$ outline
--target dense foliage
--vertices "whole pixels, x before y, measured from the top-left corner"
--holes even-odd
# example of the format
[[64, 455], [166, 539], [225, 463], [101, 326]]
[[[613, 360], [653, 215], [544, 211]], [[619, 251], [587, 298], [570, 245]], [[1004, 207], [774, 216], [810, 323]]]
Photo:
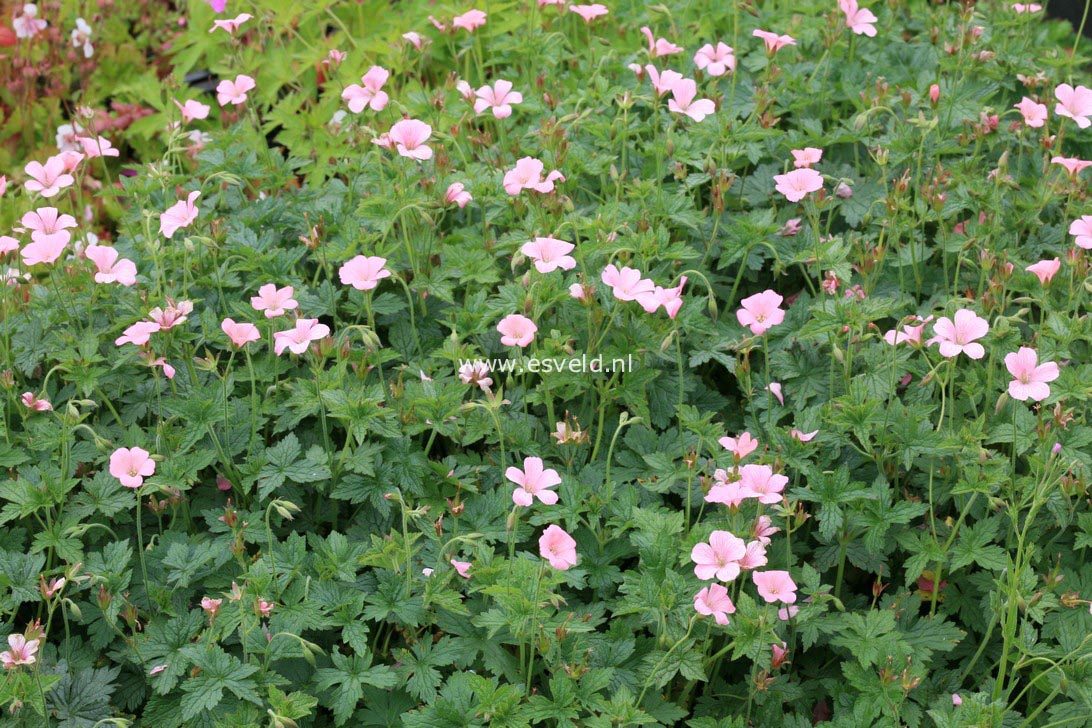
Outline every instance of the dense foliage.
[[1092, 108], [1086, 43], [1031, 4], [820, 1], [581, 5], [507, 0], [472, 6], [367, 0], [117, 4], [61, 1], [6, 8], [0, 36], [0, 271], [0, 431], [0, 610], [7, 642], [0, 681], [3, 726], [694, 726], [1092, 726], [1092, 574], [1088, 468], [1092, 466], [1090, 277]]

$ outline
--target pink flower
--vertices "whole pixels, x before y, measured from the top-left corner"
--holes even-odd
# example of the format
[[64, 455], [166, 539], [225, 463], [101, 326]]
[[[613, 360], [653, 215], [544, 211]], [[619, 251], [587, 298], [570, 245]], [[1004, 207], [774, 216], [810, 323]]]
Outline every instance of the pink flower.
[[668, 101], [669, 112], [683, 114], [700, 123], [707, 116], [714, 113], [716, 109], [713, 101], [708, 99], [695, 99], [697, 91], [695, 80], [685, 78], [675, 83], [672, 89], [673, 98]]
[[899, 328], [887, 331], [884, 335], [884, 339], [886, 343], [893, 346], [902, 343], [909, 343], [916, 346], [921, 344], [922, 332], [926, 324], [932, 320], [932, 316], [925, 318], [915, 315], [912, 318], [920, 323], [916, 325], [904, 325]]
[[458, 373], [460, 380], [465, 384], [477, 385], [484, 392], [488, 392], [493, 382], [490, 376], [491, 371], [488, 363], [481, 361], [475, 361], [471, 362], [464, 362], [459, 368]]
[[781, 405], [784, 405], [784, 399], [782, 391], [782, 385], [777, 382], [772, 382], [767, 386], [763, 388], [772, 393]]
[[221, 107], [225, 106], [229, 104], [236, 105], [240, 105], [246, 102], [248, 92], [256, 88], [256, 83], [252, 77], [245, 75], [237, 75], [234, 81], [224, 80], [220, 81], [216, 88], [217, 94], [217, 100]]
[[120, 153], [118, 149], [114, 148], [109, 140], [101, 136], [93, 137], [81, 137], [76, 138], [81, 145], [87, 158], [90, 159], [101, 157], [118, 157]]
[[232, 19], [213, 20], [213, 27], [208, 31], [213, 34], [218, 28], [230, 35], [234, 35], [241, 25], [254, 16], [243, 12]]
[[578, 14], [586, 23], [590, 23], [596, 18], [607, 15], [609, 12], [608, 8], [598, 2], [593, 4], [579, 5], [574, 5], [569, 7], [570, 11]]
[[704, 45], [698, 50], [693, 59], [694, 64], [698, 69], [703, 70], [710, 76], [718, 77], [734, 71], [736, 67], [736, 59], [734, 55], [734, 49], [722, 42], [718, 42], [716, 46], [709, 44]]
[[535, 261], [535, 268], [541, 273], [549, 273], [560, 268], [564, 270], [572, 270], [576, 265], [576, 261], [568, 254], [574, 250], [575, 246], [571, 243], [550, 237], [537, 237], [532, 241], [525, 243], [521, 248], [522, 253]]
[[206, 596], [201, 599], [200, 605], [209, 617], [210, 621], [215, 618], [221, 606], [223, 600], [220, 598], [211, 598]]
[[375, 256], [368, 257], [357, 255], [339, 268], [339, 278], [343, 284], [349, 285], [358, 290], [371, 290], [377, 287], [379, 281], [390, 276], [391, 272], [384, 267], [388, 259]]
[[165, 331], [182, 324], [187, 320], [187, 315], [193, 312], [193, 303], [187, 300], [181, 301], [176, 304], [169, 298], [167, 300], [168, 304], [165, 309], [158, 307], [152, 309], [149, 313], [149, 319], [158, 325], [161, 330]]
[[[0, 652], [0, 660], [5, 670], [11, 670], [21, 665], [33, 665], [36, 661], [36, 655], [39, 645], [39, 639], [27, 640], [23, 634], [10, 634], [7, 638], [9, 650]], [[44, 27], [44, 21], [37, 21], [43, 23]]]
[[817, 430], [807, 433], [805, 433], [798, 429], [793, 428], [790, 433], [793, 438], [803, 443], [810, 442], [818, 434], [819, 430]]
[[161, 673], [167, 669], [169, 665], [166, 663], [153, 666], [149, 671], [149, 676], [155, 676]]
[[954, 692], [951, 697], [953, 707], [958, 707], [962, 705], [963, 701], [960, 695]]
[[879, 19], [869, 10], [860, 8], [856, 0], [838, 0], [838, 5], [846, 17], [846, 26], [855, 34], [861, 34], [871, 37], [876, 36], [877, 32], [873, 24]]
[[707, 616], [713, 615], [717, 624], [727, 625], [729, 621], [727, 615], [735, 613], [736, 609], [728, 594], [728, 590], [720, 584], [714, 583], [696, 593], [694, 600], [694, 609], [700, 614]]
[[379, 66], [372, 66], [369, 70], [361, 79], [361, 85], [354, 84], [347, 87], [341, 94], [341, 98], [347, 102], [349, 110], [355, 113], [361, 113], [366, 107], [370, 107], [373, 111], [382, 111], [389, 102], [389, 95], [381, 89], [390, 76], [389, 71]]
[[1082, 171], [1092, 165], [1092, 161], [1086, 161], [1075, 158], [1068, 158], [1056, 156], [1051, 159], [1051, 163], [1063, 166], [1071, 177], [1076, 177]]
[[168, 363], [164, 358], [157, 358], [148, 362], [149, 366], [153, 367], [162, 367], [165, 376], [169, 379], [173, 379], [176, 372], [175, 368]]
[[8, 187], [8, 183], [6, 175], [0, 175], [0, 197], [2, 197], [6, 194]]
[[17, 251], [19, 248], [19, 242], [16, 238], [2, 234], [0, 237], [0, 256]]
[[771, 541], [771, 537], [781, 530], [772, 526], [772, 519], [768, 516], [764, 515], [760, 515], [756, 520], [752, 528], [752, 536], [757, 540], [764, 545], [768, 545]]
[[793, 218], [786, 221], [782, 228], [778, 231], [778, 235], [782, 237], [792, 237], [798, 234], [802, 231], [801, 218]]
[[661, 73], [652, 65], [648, 63], [645, 67], [651, 83], [658, 96], [661, 96], [671, 91], [677, 83], [684, 79], [681, 73], [671, 70], [665, 70]]
[[487, 14], [479, 9], [473, 9], [457, 16], [452, 19], [452, 27], [463, 29], [471, 33], [479, 27], [483, 26], [486, 22]]
[[714, 484], [704, 498], [706, 502], [722, 504], [732, 508], [738, 508], [748, 496], [738, 478], [738, 468], [732, 467], [727, 470], [717, 468], [714, 473]]
[[782, 493], [788, 482], [788, 478], [780, 474], [775, 474], [769, 465], [749, 464], [742, 466], [740, 473], [741, 478], [740, 483], [746, 497], [757, 498], [761, 503], [768, 504], [779, 503], [782, 499]]
[[135, 489], [141, 487], [144, 478], [153, 475], [156, 467], [155, 462], [147, 451], [139, 447], [132, 448], [119, 448], [112, 453], [109, 463], [109, 471], [111, 475], [119, 480], [124, 487]]
[[637, 295], [637, 300], [647, 313], [653, 313], [662, 305], [670, 318], [674, 320], [684, 301], [680, 296], [687, 280], [687, 276], [682, 276], [677, 287], [666, 289], [657, 285], [653, 291]]
[[1079, 85], [1075, 89], [1068, 84], [1062, 84], [1057, 86], [1054, 91], [1057, 102], [1054, 110], [1057, 115], [1072, 118], [1081, 129], [1089, 127], [1092, 123], [1089, 118], [1092, 113], [1092, 89]]
[[502, 334], [501, 343], [506, 346], [514, 346], [525, 347], [531, 343], [537, 330], [537, 326], [531, 319], [519, 314], [510, 314], [500, 321], [496, 328]]
[[96, 245], [89, 245], [84, 252], [85, 256], [95, 264], [96, 268], [94, 279], [96, 283], [118, 283], [124, 286], [133, 286], [136, 282], [137, 269], [134, 262], [128, 259], [118, 259], [119, 254], [113, 247]]
[[37, 6], [32, 3], [26, 3], [21, 6], [21, 12], [13, 14], [12, 27], [17, 38], [22, 39], [30, 38], [48, 27], [48, 22], [37, 18], [38, 10]]
[[1014, 105], [1021, 113], [1025, 124], [1029, 127], [1038, 128], [1043, 126], [1048, 116], [1048, 109], [1046, 105], [1036, 102], [1028, 97], [1024, 96], [1020, 102]]
[[512, 105], [522, 103], [523, 99], [521, 93], [512, 91], [512, 83], [505, 80], [497, 80], [492, 87], [484, 85], [475, 92], [477, 97], [473, 107], [476, 113], [481, 113], [487, 109], [491, 109], [495, 118], [500, 119], [509, 117], [512, 112]]
[[706, 580], [715, 579], [729, 583], [739, 575], [741, 568], [738, 561], [746, 556], [746, 542], [725, 530], [713, 530], [708, 543], [703, 542], [695, 545], [691, 553], [691, 560], [695, 563], [694, 572], [699, 579]]
[[683, 48], [672, 43], [663, 38], [655, 39], [650, 28], [646, 26], [640, 29], [647, 39], [649, 52], [652, 57], [656, 57], [665, 56], [682, 52]]
[[742, 570], [752, 570], [766, 565], [768, 562], [765, 545], [761, 542], [756, 540], [747, 543], [747, 550], [743, 557], [739, 560], [739, 564]]
[[50, 264], [56, 261], [67, 247], [67, 243], [57, 236], [49, 235], [24, 246], [20, 252], [21, 259], [25, 265], [30, 266], [38, 264]]
[[776, 190], [782, 194], [791, 202], [798, 202], [811, 193], [821, 190], [823, 185], [822, 175], [816, 170], [808, 168], [802, 168], [793, 170], [785, 174], [773, 176], [776, 183]]
[[53, 577], [47, 585], [45, 581], [44, 576], [40, 576], [40, 592], [45, 599], [50, 599], [61, 591], [67, 583], [66, 577]]
[[413, 31], [405, 33], [400, 36], [414, 46], [417, 51], [423, 50], [424, 46], [430, 42], [418, 33]]
[[118, 337], [115, 341], [115, 346], [122, 346], [127, 343], [140, 347], [145, 345], [149, 342], [151, 334], [155, 333], [160, 331], [160, 324], [149, 321], [139, 321], [125, 329], [122, 336]]
[[785, 299], [779, 294], [770, 289], [746, 298], [741, 301], [742, 308], [737, 311], [737, 319], [742, 326], [749, 327], [753, 335], [762, 335], [770, 328], [783, 322], [786, 312], [778, 307]]
[[256, 608], [262, 617], [269, 617], [276, 605], [275, 602], [268, 601], [261, 597], [259, 597], [256, 604]]
[[793, 604], [797, 598], [796, 591], [797, 587], [787, 571], [778, 570], [760, 572], [752, 572], [752, 579], [760, 595], [768, 604], [779, 601], [786, 604]]
[[1050, 396], [1049, 384], [1060, 376], [1058, 365], [1052, 362], [1037, 365], [1038, 360], [1036, 351], [1027, 347], [1021, 347], [1018, 351], [1005, 355], [1005, 366], [1014, 378], [1009, 384], [1008, 393], [1014, 399], [1021, 401], [1031, 399], [1038, 402]]
[[455, 558], [450, 559], [450, 563], [455, 569], [458, 574], [463, 578], [468, 579], [471, 577], [470, 570], [472, 563], [470, 562], [457, 561]]
[[780, 608], [777, 613], [779, 620], [783, 621], [787, 621], [796, 616], [799, 611], [799, 607], [794, 605]]
[[972, 359], [981, 359], [985, 353], [984, 346], [975, 342], [989, 332], [989, 323], [970, 309], [959, 309], [954, 316], [954, 321], [946, 317], [942, 317], [932, 326], [935, 336], [927, 342], [928, 346], [940, 341], [939, 351], [941, 355], [947, 358], [953, 358], [964, 352]]
[[1026, 267], [1025, 270], [1036, 275], [1042, 285], [1047, 285], [1061, 268], [1060, 258], [1056, 257], [1050, 260], [1042, 260], [1032, 265]]
[[186, 200], [180, 200], [173, 205], [160, 215], [160, 233], [170, 239], [177, 230], [190, 226], [197, 218], [199, 210], [194, 203], [201, 193], [195, 190], [189, 193]]
[[801, 150], [791, 150], [791, 153], [794, 158], [794, 167], [799, 168], [808, 168], [822, 160], [823, 149], [808, 147]]
[[550, 525], [545, 530], [539, 540], [540, 555], [547, 560], [553, 568], [560, 570], [566, 570], [577, 564], [576, 541], [558, 525]]
[[603, 283], [611, 287], [614, 297], [621, 301], [629, 301], [636, 300], [640, 297], [654, 292], [655, 286], [652, 280], [643, 278], [640, 271], [626, 266], [620, 270], [612, 264], [605, 267], [601, 274], [601, 279]]
[[1069, 234], [1075, 236], [1075, 244], [1079, 247], [1085, 249], [1092, 249], [1092, 215], [1085, 215], [1080, 218], [1072, 222], [1069, 228]]
[[1014, 3], [1010, 6], [1016, 14], [1031, 13], [1037, 13], [1043, 9], [1041, 5], [1032, 3], [1032, 4]]
[[474, 90], [467, 81], [460, 79], [455, 84], [456, 89], [463, 99], [468, 102], [473, 102], [476, 98]]
[[399, 155], [421, 161], [432, 158], [434, 152], [426, 143], [431, 136], [432, 128], [426, 123], [413, 119], [399, 121], [394, 124], [388, 133], [390, 141], [396, 148]]
[[318, 319], [297, 319], [294, 328], [285, 331], [275, 332], [274, 336], [275, 342], [275, 354], [280, 356], [286, 348], [294, 354], [301, 355], [306, 352], [311, 342], [318, 340], [330, 335], [329, 327], [318, 322]]
[[758, 441], [751, 436], [749, 432], [744, 432], [739, 438], [727, 437], [723, 437], [718, 440], [718, 443], [727, 450], [733, 453], [735, 459], [739, 461], [743, 459], [758, 447]]
[[257, 296], [251, 297], [251, 306], [258, 311], [264, 311], [266, 319], [282, 316], [288, 310], [295, 310], [299, 304], [293, 299], [294, 289], [291, 285], [278, 289], [274, 283], [268, 283], [259, 288]]
[[771, 644], [771, 667], [775, 669], [779, 668], [787, 662], [788, 651], [786, 643], [782, 642], [781, 645]]
[[49, 198], [57, 195], [61, 190], [74, 184], [74, 177], [66, 172], [64, 160], [59, 154], [48, 159], [44, 165], [34, 160], [25, 165], [24, 170], [31, 179], [23, 185], [29, 192], [38, 192], [42, 197]]
[[32, 392], [24, 392], [21, 396], [21, 400], [24, 406], [33, 411], [52, 411], [53, 407], [47, 398], [40, 398]]
[[569, 293], [571, 297], [583, 303], [590, 303], [594, 294], [594, 287], [579, 283], [575, 283], [569, 286]]
[[449, 186], [445, 194], [445, 202], [452, 204], [457, 204], [459, 208], [464, 208], [473, 199], [470, 193], [466, 191], [463, 183], [455, 182]]
[[207, 118], [210, 110], [210, 106], [191, 99], [186, 100], [184, 104], [179, 102], [178, 100], [174, 100], [174, 104], [179, 108], [183, 123], [188, 123], [193, 120], [199, 120]]
[[752, 36], [760, 38], [764, 41], [766, 49], [768, 55], [772, 55], [782, 48], [791, 45], [796, 45], [795, 39], [788, 35], [779, 35], [772, 32], [757, 29], [753, 31]]
[[77, 169], [80, 163], [85, 157], [84, 153], [66, 150], [61, 152], [50, 159], [60, 159], [64, 166], [65, 172], [71, 173]]
[[513, 466], [508, 468], [505, 473], [506, 478], [519, 486], [515, 490], [512, 497], [515, 504], [524, 507], [532, 505], [534, 497], [538, 497], [543, 504], [550, 505], [556, 504], [558, 500], [558, 494], [549, 489], [561, 483], [561, 479], [556, 471], [552, 468], [544, 469], [542, 460], [537, 457], [529, 457], [524, 459], [524, 471]]
[[555, 180], [565, 181], [564, 176], [558, 170], [553, 170], [543, 180], [544, 163], [536, 158], [525, 157], [517, 160], [515, 168], [506, 172], [503, 179], [503, 186], [507, 194], [514, 196], [519, 194], [522, 190], [529, 189], [543, 193], [553, 192]]
[[76, 227], [76, 219], [69, 214], [58, 214], [57, 208], [49, 207], [43, 207], [33, 211], [25, 213], [20, 220], [22, 226], [31, 231], [32, 240], [36, 243], [65, 246], [71, 241], [71, 235], [67, 230]]
[[254, 324], [243, 322], [236, 322], [230, 318], [226, 318], [222, 321], [221, 328], [222, 330], [236, 347], [242, 348], [248, 343], [259, 340], [261, 338], [259, 330]]

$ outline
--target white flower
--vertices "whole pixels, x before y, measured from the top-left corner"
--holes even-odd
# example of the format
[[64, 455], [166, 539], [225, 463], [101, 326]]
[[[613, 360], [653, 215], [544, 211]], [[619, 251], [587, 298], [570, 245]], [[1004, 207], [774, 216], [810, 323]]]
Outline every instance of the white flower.
[[48, 23], [37, 18], [38, 10], [37, 5], [30, 3], [22, 5], [22, 12], [13, 16], [12, 26], [15, 32], [17, 38], [24, 39], [30, 38], [48, 27]]
[[82, 145], [77, 141], [77, 137], [83, 135], [86, 130], [79, 124], [75, 122], [69, 124], [63, 124], [58, 127], [56, 134], [56, 144], [60, 152], [73, 151], [82, 151]]
[[76, 49], [82, 48], [85, 58], [92, 58], [95, 49], [91, 43], [92, 27], [82, 18], [77, 18], [76, 23], [76, 28], [71, 32], [72, 44]]

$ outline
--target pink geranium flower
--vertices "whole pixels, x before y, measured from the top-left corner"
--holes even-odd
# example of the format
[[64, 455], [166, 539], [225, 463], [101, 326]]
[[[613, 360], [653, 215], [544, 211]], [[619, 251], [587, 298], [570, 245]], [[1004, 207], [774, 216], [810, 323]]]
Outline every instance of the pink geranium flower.
[[301, 355], [306, 352], [312, 342], [330, 335], [329, 326], [319, 323], [318, 319], [297, 319], [294, 328], [284, 331], [274, 333], [275, 344], [274, 349], [277, 356], [281, 355], [286, 348], [294, 354]]
[[252, 77], [245, 75], [237, 75], [233, 81], [225, 80], [220, 81], [216, 88], [217, 94], [217, 100], [221, 107], [225, 106], [229, 104], [236, 105], [240, 105], [246, 102], [248, 92], [256, 88], [256, 83]]
[[427, 124], [416, 119], [400, 120], [392, 126], [388, 134], [390, 140], [397, 150], [399, 155], [421, 161], [432, 158], [433, 150], [425, 143], [431, 138], [432, 128]]
[[1068, 230], [1069, 234], [1075, 236], [1075, 244], [1079, 247], [1085, 249], [1092, 249], [1092, 215], [1085, 215], [1080, 218], [1072, 222]]
[[[1033, 4], [1014, 3], [1010, 6], [1016, 14], [1031, 13], [1037, 13], [1043, 9], [1041, 5], [1032, 3]], [[952, 697], [956, 698], [959, 696], [954, 696]]]
[[652, 57], [658, 57], [670, 55], [682, 52], [683, 48], [670, 42], [663, 38], [655, 39], [650, 28], [646, 26], [640, 29], [641, 33], [646, 37], [648, 44], [648, 51]]
[[1039, 365], [1036, 351], [1027, 347], [1022, 347], [1016, 352], [1007, 354], [1004, 359], [1007, 370], [1015, 378], [1008, 384], [1008, 393], [1014, 399], [1021, 401], [1029, 400], [1042, 401], [1051, 395], [1048, 383], [1057, 379], [1060, 374], [1058, 365], [1052, 361]]
[[681, 73], [671, 70], [665, 70], [661, 73], [653, 65], [649, 64], [644, 66], [651, 83], [658, 96], [671, 92], [675, 85], [684, 78]]
[[752, 572], [752, 579], [761, 597], [768, 603], [781, 602], [787, 604], [793, 604], [797, 598], [796, 591], [797, 587], [787, 571], [779, 570]]
[[418, 33], [413, 31], [402, 34], [402, 38], [410, 43], [417, 51], [421, 51], [430, 41], [426, 39]]
[[[11, 634], [6, 638], [10, 649], [0, 653], [0, 662], [6, 670], [11, 670], [21, 665], [31, 665], [35, 663], [40, 640], [27, 640], [23, 634]], [[45, 27], [45, 21], [38, 21]]]
[[501, 343], [506, 346], [514, 346], [525, 347], [532, 342], [538, 329], [535, 323], [530, 319], [520, 314], [510, 314], [500, 321], [496, 328], [502, 334]]
[[205, 596], [201, 600], [200, 605], [203, 611], [205, 611], [210, 620], [214, 619], [219, 611], [223, 600], [222, 598], [213, 598]]
[[19, 248], [19, 241], [12, 236], [2, 235], [0, 238], [0, 256], [17, 251]]
[[26, 3], [20, 6], [21, 12], [17, 10], [13, 15], [12, 25], [16, 38], [23, 39], [31, 38], [48, 27], [48, 22], [44, 20], [37, 18], [38, 8], [36, 4], [30, 3]]
[[258, 311], [264, 311], [267, 319], [281, 316], [288, 310], [296, 309], [299, 304], [293, 297], [295, 291], [291, 285], [278, 289], [274, 283], [268, 283], [259, 288], [257, 296], [251, 297], [251, 306]]
[[784, 405], [784, 400], [781, 383], [776, 382], [772, 382], [767, 386], [763, 388], [772, 393], [781, 405]]
[[522, 246], [521, 251], [524, 255], [534, 260], [535, 268], [541, 273], [549, 273], [560, 268], [564, 270], [570, 270], [576, 267], [576, 260], [569, 255], [576, 247], [571, 243], [550, 237], [538, 237]]
[[728, 594], [728, 590], [720, 584], [713, 583], [699, 591], [694, 598], [694, 607], [697, 612], [705, 616], [713, 616], [717, 624], [725, 625], [729, 623], [727, 615], [735, 613], [736, 609]]
[[21, 395], [21, 400], [24, 406], [33, 411], [52, 411], [53, 407], [50, 401], [43, 397], [39, 397], [32, 392], [27, 391]]
[[483, 26], [486, 22], [487, 14], [479, 9], [473, 9], [457, 16], [452, 19], [452, 28], [460, 28], [471, 33], [479, 27]]
[[187, 320], [187, 315], [193, 312], [193, 306], [192, 302], [185, 300], [175, 303], [169, 298], [167, 300], [168, 304], [165, 308], [155, 307], [149, 313], [149, 319], [160, 326], [160, 330], [165, 331], [182, 324]]
[[491, 375], [491, 370], [488, 363], [483, 361], [475, 361], [473, 362], [464, 362], [459, 368], [458, 373], [460, 380], [465, 384], [477, 385], [484, 392], [488, 392], [493, 382]]
[[795, 39], [788, 35], [779, 35], [772, 32], [757, 29], [752, 32], [752, 37], [757, 37], [763, 40], [766, 48], [767, 54], [772, 55], [782, 48], [791, 45], [796, 45]]
[[560, 570], [566, 570], [577, 564], [576, 541], [558, 525], [550, 525], [545, 530], [539, 540], [540, 555], [547, 560], [553, 568]]
[[783, 322], [785, 317], [785, 311], [779, 308], [784, 298], [779, 294], [770, 289], [748, 297], [741, 301], [742, 308], [737, 311], [737, 319], [742, 326], [749, 327], [753, 335], [762, 335], [770, 328]]
[[766, 565], [768, 561], [765, 545], [761, 542], [756, 540], [747, 543], [747, 549], [745, 555], [739, 560], [739, 564], [742, 570], [753, 570]]
[[711, 76], [718, 77], [734, 71], [736, 67], [736, 59], [734, 55], [734, 49], [722, 42], [718, 42], [715, 47], [711, 44], [707, 44], [701, 47], [694, 56], [693, 61], [696, 67]]
[[704, 580], [717, 579], [724, 582], [730, 582], [739, 575], [741, 568], [738, 561], [746, 555], [746, 542], [725, 530], [713, 530], [708, 543], [703, 542], [695, 545], [691, 553], [691, 560], [695, 563], [694, 572], [698, 578]]
[[349, 285], [358, 290], [371, 290], [377, 287], [379, 281], [390, 276], [391, 272], [384, 267], [388, 259], [375, 256], [368, 257], [357, 255], [339, 268], [339, 278], [343, 284]]
[[764, 545], [768, 545], [771, 541], [771, 537], [781, 530], [772, 525], [772, 519], [768, 516], [764, 515], [760, 515], [756, 520], [752, 528], [752, 536], [757, 540]]
[[1055, 88], [1055, 95], [1057, 102], [1054, 110], [1057, 115], [1071, 118], [1078, 124], [1079, 128], [1084, 129], [1092, 125], [1092, 120], [1088, 119], [1092, 112], [1092, 89], [1079, 85], [1075, 89], [1068, 84], [1062, 83]]
[[125, 329], [122, 336], [118, 337], [115, 341], [115, 346], [122, 346], [127, 343], [139, 347], [144, 346], [149, 342], [151, 334], [159, 332], [161, 328], [158, 323], [151, 321], [138, 321]]
[[524, 470], [512, 466], [508, 468], [505, 473], [506, 478], [519, 486], [513, 492], [513, 502], [517, 505], [526, 507], [532, 505], [535, 496], [544, 504], [549, 505], [557, 504], [558, 494], [549, 489], [560, 484], [561, 480], [556, 470], [543, 467], [543, 461], [537, 457], [529, 457], [524, 459]]
[[985, 353], [984, 347], [976, 341], [989, 333], [989, 323], [970, 309], [959, 309], [954, 316], [954, 320], [942, 316], [934, 325], [933, 329], [935, 336], [927, 342], [928, 346], [939, 341], [939, 353], [946, 358], [953, 358], [964, 352], [972, 359], [981, 359]]
[[109, 471], [111, 475], [119, 480], [124, 487], [138, 489], [143, 483], [143, 479], [154, 474], [156, 465], [149, 452], [139, 447], [130, 448], [119, 448], [112, 453], [109, 463]]
[[893, 346], [902, 343], [909, 343], [916, 346], [921, 344], [922, 333], [925, 326], [933, 317], [923, 318], [914, 314], [912, 318], [920, 323], [913, 325], [906, 325], [896, 329], [887, 331], [884, 335], [884, 339], [886, 343]]
[[218, 29], [225, 31], [228, 35], [234, 35], [241, 25], [254, 16], [246, 13], [242, 13], [231, 19], [213, 20], [213, 26], [208, 32], [213, 33]]
[[1028, 97], [1024, 96], [1020, 102], [1013, 106], [1019, 110], [1023, 118], [1024, 122], [1028, 127], [1039, 128], [1043, 126], [1048, 116], [1048, 107], [1044, 104], [1038, 103]]
[[672, 88], [673, 98], [669, 100], [668, 105], [669, 111], [685, 115], [699, 123], [716, 110], [714, 102], [708, 99], [695, 99], [697, 91], [695, 80], [685, 78], [676, 82]]
[[846, 15], [846, 26], [855, 34], [862, 34], [872, 38], [878, 33], [873, 25], [878, 19], [872, 12], [866, 9], [860, 8], [856, 0], [838, 0], [839, 9]]
[[823, 154], [823, 150], [817, 148], [807, 147], [800, 150], [790, 150], [794, 160], [794, 167], [799, 168], [809, 168], [820, 161]]
[[530, 157], [525, 157], [518, 160], [515, 167], [504, 174], [503, 186], [507, 194], [514, 196], [519, 194], [522, 190], [529, 189], [545, 194], [554, 191], [554, 181], [565, 181], [564, 176], [557, 170], [550, 171], [543, 180], [544, 164], [541, 160]]
[[152, 359], [146, 363], [151, 367], [162, 367], [165, 376], [169, 379], [173, 379], [176, 372], [175, 368], [168, 363], [163, 357]]
[[599, 3], [594, 4], [574, 5], [569, 7], [569, 10], [579, 15], [586, 23], [590, 23], [597, 18], [606, 15], [610, 12], [607, 7]]
[[460, 182], [456, 182], [449, 185], [444, 198], [446, 203], [455, 204], [460, 208], [464, 208], [473, 199], [471, 195], [465, 188], [464, 184]]
[[803, 443], [811, 442], [820, 430], [816, 430], [806, 433], [798, 429], [793, 428], [790, 433], [793, 438]]
[[189, 193], [186, 200], [180, 200], [173, 205], [160, 215], [160, 233], [170, 239], [177, 230], [190, 226], [197, 218], [199, 210], [194, 203], [201, 193], [196, 190]]
[[1048, 284], [1060, 269], [1061, 263], [1059, 257], [1048, 260], [1042, 260], [1032, 265], [1027, 266], [1025, 270], [1034, 274], [1039, 280], [1042, 285]]
[[1076, 177], [1082, 171], [1092, 165], [1092, 161], [1085, 161], [1078, 158], [1069, 158], [1058, 156], [1054, 156], [1051, 160], [1051, 164], [1057, 164], [1065, 168], [1067, 172], [1071, 177]]
[[56, 208], [44, 207], [24, 214], [20, 223], [31, 232], [32, 242], [21, 249], [19, 254], [26, 265], [34, 265], [40, 263], [50, 264], [56, 261], [64, 251], [71, 239], [68, 229], [76, 226], [76, 220], [68, 214], [59, 215]]
[[733, 453], [734, 458], [739, 461], [745, 458], [758, 447], [758, 441], [751, 436], [749, 432], [744, 432], [739, 438], [729, 437], [723, 437], [718, 440], [718, 443], [727, 450]]
[[745, 495], [749, 497], [757, 498], [761, 503], [768, 504], [779, 503], [782, 499], [782, 493], [788, 482], [788, 478], [780, 474], [775, 474], [769, 465], [747, 464], [740, 469], [740, 483]]
[[347, 87], [342, 93], [341, 98], [347, 102], [349, 110], [355, 113], [361, 113], [366, 107], [370, 107], [373, 111], [382, 111], [388, 103], [389, 95], [381, 89], [390, 76], [389, 71], [379, 66], [372, 66], [366, 74], [362, 76], [360, 85], [354, 84]]
[[467, 579], [471, 578], [470, 569], [473, 563], [467, 562], [459, 561], [453, 558], [449, 561], [460, 577]]
[[491, 109], [495, 118], [500, 119], [509, 117], [512, 112], [512, 105], [522, 103], [523, 98], [521, 93], [512, 91], [513, 86], [511, 82], [502, 79], [496, 81], [493, 86], [485, 85], [478, 89], [475, 93], [477, 97], [473, 107], [476, 113], [481, 113], [487, 109]]
[[641, 271], [626, 266], [620, 269], [612, 264], [605, 267], [601, 274], [601, 279], [603, 283], [611, 287], [613, 295], [620, 301], [629, 301], [636, 300], [640, 297], [654, 292], [656, 286], [652, 280], [641, 277]]
[[133, 286], [136, 282], [137, 269], [134, 262], [128, 259], [118, 259], [118, 251], [111, 246], [89, 245], [84, 252], [85, 256], [95, 264], [96, 268], [94, 279], [96, 283], [116, 283], [126, 286]]
[[675, 287], [666, 289], [658, 285], [650, 292], [639, 294], [636, 299], [647, 313], [653, 313], [662, 305], [670, 318], [674, 320], [684, 301], [680, 296], [687, 280], [687, 276], [681, 276], [679, 284]]
[[33, 161], [25, 165], [24, 170], [30, 178], [23, 186], [30, 192], [38, 192], [42, 197], [49, 198], [57, 195], [61, 190], [74, 184], [74, 177], [66, 172], [65, 162], [59, 154], [49, 158], [45, 164]]
[[185, 103], [181, 103], [177, 100], [174, 100], [174, 104], [179, 108], [181, 115], [182, 123], [188, 123], [193, 120], [199, 120], [207, 118], [211, 107], [195, 100], [190, 99], [185, 101]]
[[776, 183], [776, 190], [782, 194], [791, 202], [798, 202], [802, 200], [810, 193], [821, 190], [823, 185], [822, 175], [816, 170], [808, 168], [799, 168], [784, 174], [773, 176]]
[[237, 322], [230, 318], [226, 318], [222, 321], [221, 328], [235, 346], [241, 348], [251, 342], [259, 340], [261, 337], [259, 330], [253, 323]]
[[119, 150], [113, 147], [111, 142], [102, 136], [90, 137], [85, 137], [81, 136], [76, 139], [81, 145], [84, 151], [86, 158], [91, 159], [101, 157], [118, 157], [120, 154]]

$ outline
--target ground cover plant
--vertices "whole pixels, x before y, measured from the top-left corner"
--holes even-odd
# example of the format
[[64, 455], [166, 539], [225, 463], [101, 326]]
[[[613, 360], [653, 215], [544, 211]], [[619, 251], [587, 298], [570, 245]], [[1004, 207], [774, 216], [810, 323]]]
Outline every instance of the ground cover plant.
[[59, 3], [5, 5], [0, 36], [0, 388], [1, 725], [20, 726], [794, 726], [1079, 726], [1092, 724], [1092, 523], [1086, 474], [1092, 463], [1090, 320], [1092, 93], [1086, 42], [1035, 4], [818, 1], [575, 4], [546, 0], [472, 4], [359, 2]]

